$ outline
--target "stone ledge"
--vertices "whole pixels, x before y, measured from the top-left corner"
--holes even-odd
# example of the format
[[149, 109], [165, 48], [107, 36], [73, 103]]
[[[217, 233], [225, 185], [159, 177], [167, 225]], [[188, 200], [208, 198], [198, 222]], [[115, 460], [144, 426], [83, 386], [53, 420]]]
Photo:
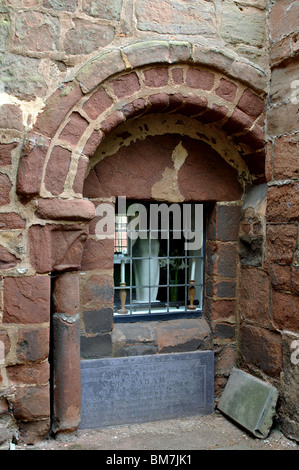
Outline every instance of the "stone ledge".
[[35, 214], [42, 219], [55, 220], [68, 220], [77, 221], [81, 220], [84, 221], [88, 220], [92, 220], [95, 215], [95, 208], [92, 202], [85, 200], [78, 199], [78, 200], [47, 199], [46, 199], [39, 199], [37, 202], [37, 209]]

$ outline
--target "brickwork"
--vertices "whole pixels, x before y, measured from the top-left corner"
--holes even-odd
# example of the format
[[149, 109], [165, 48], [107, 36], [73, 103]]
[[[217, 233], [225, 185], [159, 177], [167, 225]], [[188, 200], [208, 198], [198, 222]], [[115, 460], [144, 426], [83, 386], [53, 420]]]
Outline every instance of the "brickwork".
[[[211, 348], [215, 351], [216, 393], [221, 393], [232, 367], [236, 365], [276, 385], [280, 393], [279, 418], [286, 435], [299, 440], [298, 392], [299, 378], [298, 366], [291, 359], [293, 341], [298, 340], [298, 215], [298, 2], [291, 0], [210, 1], [206, 2], [163, 0], [64, 0], [4, 0], [0, 9], [0, 404], [0, 422], [9, 430], [9, 438], [29, 443], [45, 437], [51, 425], [54, 432], [74, 430], [80, 420], [79, 331], [81, 327], [81, 351], [95, 357], [101, 351], [101, 356], [156, 353]], [[113, 199], [124, 175], [133, 179], [134, 185], [123, 185], [122, 190], [133, 197], [174, 201], [201, 201], [207, 204], [206, 275], [204, 319], [194, 319], [185, 325], [182, 320], [135, 327], [137, 341], [128, 329], [115, 327], [112, 316], [113, 273], [113, 243], [110, 238], [97, 240], [95, 234], [95, 208], [100, 201]], [[183, 149], [187, 164], [176, 168], [171, 157], [174, 149]], [[122, 170], [122, 178], [112, 171], [117, 162]], [[148, 157], [146, 166], [140, 157], [141, 150]], [[125, 157], [128, 149], [132, 152], [132, 159]], [[55, 338], [55, 354], [50, 338]], [[133, 167], [138, 163], [139, 177]]]

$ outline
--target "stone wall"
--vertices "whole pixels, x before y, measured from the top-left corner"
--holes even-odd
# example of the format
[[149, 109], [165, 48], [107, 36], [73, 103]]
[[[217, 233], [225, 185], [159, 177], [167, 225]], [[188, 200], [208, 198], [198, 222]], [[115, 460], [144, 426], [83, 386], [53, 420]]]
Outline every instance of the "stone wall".
[[[103, 303], [105, 325], [96, 325], [92, 319], [96, 304], [86, 280], [104, 285], [101, 293], [112, 289], [111, 266], [95, 273], [85, 264], [92, 262], [93, 233], [96, 199], [115, 196], [102, 193], [104, 181], [94, 178], [99, 159], [99, 144], [108, 159], [117, 158], [138, 134], [138, 122], [151, 126], [151, 132], [140, 140], [167, 133], [167, 129], [206, 144], [221, 157], [221, 164], [229, 176], [221, 194], [213, 199], [207, 190], [213, 175], [209, 172], [201, 195], [195, 183], [191, 189], [197, 200], [208, 201], [205, 322], [209, 323], [216, 355], [216, 381], [218, 392], [224, 386], [232, 366], [236, 364], [277, 385], [280, 391], [280, 417], [286, 434], [298, 439], [298, 366], [291, 361], [292, 346], [298, 338], [298, 107], [296, 91], [298, 76], [298, 2], [289, 0], [212, 1], [134, 0], [3, 0], [0, 9], [0, 398], [0, 423], [9, 435], [29, 443], [45, 436], [50, 428], [50, 386], [57, 390], [52, 409], [52, 430], [74, 429], [80, 413], [77, 394], [72, 409], [67, 405], [78, 382], [72, 382], [69, 370], [78, 370], [78, 338], [80, 326], [85, 337], [89, 328], [101, 330], [90, 335], [107, 335], [108, 354], [127, 354], [139, 350], [155, 352], [211, 346], [205, 324], [190, 320], [186, 329], [183, 324], [136, 326], [139, 344], [126, 332], [127, 343], [122, 343], [120, 330], [112, 328], [110, 305]], [[168, 198], [186, 197], [186, 181], [191, 174], [176, 173], [174, 167], [166, 164], [170, 171]], [[159, 176], [148, 187], [152, 197], [164, 189], [165, 173], [161, 166]], [[74, 363], [61, 347], [64, 342], [73, 353]], [[68, 306], [60, 292], [62, 286], [68, 290]], [[177, 113], [185, 125], [178, 132]], [[60, 347], [53, 348], [53, 338], [58, 338]], [[81, 306], [77, 305], [78, 288], [81, 293]], [[218, 191], [221, 173], [218, 168]], [[269, 107], [264, 115], [265, 100]]]

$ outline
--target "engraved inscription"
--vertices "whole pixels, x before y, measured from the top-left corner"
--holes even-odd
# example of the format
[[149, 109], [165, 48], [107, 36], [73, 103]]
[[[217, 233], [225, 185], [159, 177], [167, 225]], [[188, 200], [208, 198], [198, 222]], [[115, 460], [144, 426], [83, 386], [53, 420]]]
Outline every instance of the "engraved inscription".
[[81, 429], [88, 428], [104, 427], [116, 424], [123, 424], [187, 416], [199, 414], [209, 414], [213, 412], [214, 402], [214, 372], [213, 368], [214, 356], [213, 351], [201, 351], [192, 353], [181, 353], [108, 359], [91, 360], [81, 361]]

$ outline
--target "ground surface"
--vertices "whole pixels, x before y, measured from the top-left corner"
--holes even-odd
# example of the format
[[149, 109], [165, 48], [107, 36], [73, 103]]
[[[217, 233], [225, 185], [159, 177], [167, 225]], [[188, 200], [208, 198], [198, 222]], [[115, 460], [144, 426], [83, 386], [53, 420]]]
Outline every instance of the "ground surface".
[[14, 450], [110, 450], [114, 451], [133, 450], [175, 451], [180, 450], [299, 450], [299, 445], [293, 441], [287, 439], [278, 429], [273, 428], [267, 438], [262, 440], [252, 437], [216, 411], [213, 415], [161, 421], [130, 425], [125, 425], [96, 430], [80, 430], [72, 434], [41, 442], [33, 446], [17, 445]]

